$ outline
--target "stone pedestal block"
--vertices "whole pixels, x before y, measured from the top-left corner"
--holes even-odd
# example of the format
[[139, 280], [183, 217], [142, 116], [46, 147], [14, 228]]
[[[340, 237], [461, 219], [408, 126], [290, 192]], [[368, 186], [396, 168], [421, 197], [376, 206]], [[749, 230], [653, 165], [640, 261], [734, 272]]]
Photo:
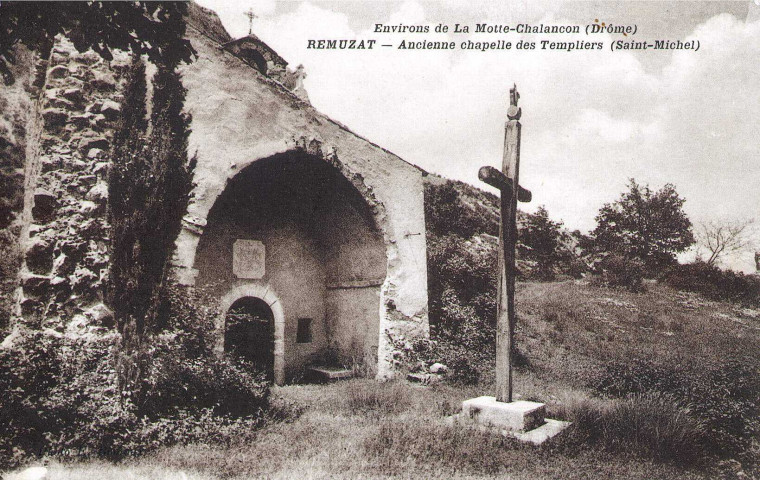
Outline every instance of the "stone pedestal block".
[[516, 401], [509, 403], [496, 401], [495, 397], [483, 396], [464, 401], [462, 405], [462, 416], [482, 425], [521, 432], [531, 430], [543, 424], [545, 416], [545, 404], [526, 401]]
[[555, 436], [572, 424], [567, 422], [550, 419], [545, 419], [545, 404], [526, 401], [517, 401], [509, 403], [496, 401], [495, 397], [484, 396], [463, 401], [462, 412], [447, 419], [448, 424], [456, 427], [475, 428], [479, 430], [516, 438], [521, 441], [538, 445]]

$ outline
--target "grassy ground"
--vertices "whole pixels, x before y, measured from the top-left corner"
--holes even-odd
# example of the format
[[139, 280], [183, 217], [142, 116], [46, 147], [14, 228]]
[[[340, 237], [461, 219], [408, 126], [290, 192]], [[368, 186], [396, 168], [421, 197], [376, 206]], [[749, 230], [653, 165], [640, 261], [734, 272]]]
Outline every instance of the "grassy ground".
[[[168, 448], [149, 456], [117, 464], [96, 462], [65, 464], [54, 463], [50, 466], [52, 479], [96, 479], [146, 478], [195, 479], [218, 478], [426, 478], [562, 478], [575, 479], [598, 478], [703, 478], [696, 472], [631, 456], [603, 454], [593, 449], [579, 448], [569, 440], [534, 447], [472, 431], [456, 431], [443, 424], [443, 420], [462, 400], [489, 392], [476, 387], [458, 388], [449, 386], [417, 387], [402, 382], [385, 384], [359, 379], [332, 385], [289, 386], [277, 389], [276, 395], [305, 406], [305, 412], [293, 422], [272, 425], [262, 430], [252, 443], [224, 448], [195, 445]], [[517, 384], [538, 388], [535, 383], [521, 376]]]
[[[647, 293], [637, 294], [569, 282], [561, 283], [530, 283], [518, 285], [519, 346], [528, 363], [516, 373], [516, 390], [522, 398], [547, 402], [551, 416], [584, 419], [584, 428], [572, 427], [558, 438], [537, 447], [473, 431], [455, 430], [445, 425], [444, 418], [458, 410], [462, 400], [492, 392], [487, 378], [477, 386], [437, 385], [423, 388], [402, 382], [379, 383], [361, 378], [330, 385], [293, 385], [274, 389], [275, 398], [302, 406], [304, 412], [291, 422], [273, 423], [257, 433], [254, 441], [223, 447], [193, 445], [168, 447], [148, 456], [113, 464], [103, 462], [51, 463], [51, 479], [184, 478], [482, 478], [543, 479], [630, 478], [651, 479], [716, 478], [718, 459], [703, 463], [658, 457], [663, 448], [691, 445], [689, 419], [681, 416], [682, 410], [671, 410], [668, 396], [626, 400], [603, 397], [589, 385], [605, 374], [608, 363], [647, 361], [661, 369], [689, 367], [698, 372], [701, 365], [721, 365], [729, 361], [741, 362], [757, 373], [760, 344], [760, 316], [758, 312], [704, 300], [652, 284]], [[653, 425], [655, 430], [642, 436], [642, 430], [626, 430], [630, 424]]]

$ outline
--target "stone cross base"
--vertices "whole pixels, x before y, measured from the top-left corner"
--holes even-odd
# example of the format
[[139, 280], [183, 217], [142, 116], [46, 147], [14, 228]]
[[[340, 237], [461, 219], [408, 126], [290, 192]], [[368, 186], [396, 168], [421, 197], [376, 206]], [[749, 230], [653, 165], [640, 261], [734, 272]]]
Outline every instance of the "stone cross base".
[[545, 404], [541, 403], [525, 401], [503, 402], [496, 401], [495, 397], [484, 396], [463, 401], [462, 412], [452, 418], [452, 423], [456, 425], [474, 427], [484, 431], [490, 431], [507, 436], [512, 436], [520, 440], [538, 445], [553, 437], [569, 426], [570, 422], [559, 421], [545, 418]]

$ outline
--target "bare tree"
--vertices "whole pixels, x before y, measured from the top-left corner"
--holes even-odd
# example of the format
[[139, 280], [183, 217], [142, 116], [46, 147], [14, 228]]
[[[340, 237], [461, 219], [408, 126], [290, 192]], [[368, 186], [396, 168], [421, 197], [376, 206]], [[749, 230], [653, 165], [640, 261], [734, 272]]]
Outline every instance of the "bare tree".
[[705, 262], [709, 265], [714, 265], [723, 257], [751, 249], [754, 245], [750, 227], [754, 223], [754, 219], [746, 219], [730, 222], [711, 222], [701, 223], [698, 229], [697, 234], [698, 248], [706, 250], [710, 255]]

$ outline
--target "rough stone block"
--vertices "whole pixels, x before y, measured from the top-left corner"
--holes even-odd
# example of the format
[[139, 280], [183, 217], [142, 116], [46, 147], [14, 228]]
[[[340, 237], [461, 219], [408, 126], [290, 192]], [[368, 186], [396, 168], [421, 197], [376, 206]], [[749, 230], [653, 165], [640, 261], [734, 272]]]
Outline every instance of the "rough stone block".
[[79, 115], [71, 115], [70, 122], [74, 125], [79, 128], [85, 128], [91, 126], [91, 119], [95, 116], [91, 113], [87, 112], [87, 113]]
[[22, 298], [20, 304], [22, 317], [29, 318], [40, 313], [44, 305], [38, 300], [26, 296]]
[[29, 294], [36, 297], [45, 293], [50, 287], [50, 278], [46, 276], [30, 274], [27, 274], [22, 280], [22, 286], [25, 294]]
[[423, 385], [430, 385], [438, 383], [443, 379], [441, 375], [425, 373], [411, 373], [407, 375], [407, 380], [413, 383], [419, 383]]
[[437, 374], [443, 374], [447, 373], [448, 369], [449, 368], [445, 365], [440, 363], [435, 363], [431, 365], [429, 369], [430, 373]]
[[91, 149], [96, 148], [103, 150], [107, 150], [109, 146], [109, 143], [107, 139], [103, 137], [98, 136], [96, 137], [84, 137], [80, 139], [79, 146], [81, 152], [87, 152]]
[[91, 201], [86, 200], [81, 202], [79, 208], [79, 212], [86, 216], [91, 215], [97, 213], [98, 209], [98, 205]]
[[99, 90], [113, 90], [116, 84], [116, 82], [113, 74], [109, 72], [105, 71], [93, 71], [94, 78], [90, 82], [93, 87]]
[[102, 154], [103, 150], [99, 148], [91, 148], [87, 153], [87, 158], [90, 159], [95, 159], [99, 158]]
[[121, 110], [121, 106], [117, 103], [110, 100], [105, 100], [100, 108], [100, 113], [104, 115], [106, 119], [110, 120], [114, 120], [118, 118]]
[[86, 185], [84, 186], [90, 187], [94, 186], [97, 181], [97, 176], [95, 175], [83, 175], [78, 178], [78, 182], [82, 185]]
[[103, 128], [107, 120], [104, 114], [96, 114], [92, 117], [91, 121], [91, 125], [92, 125], [97, 128]]
[[69, 88], [64, 90], [62, 94], [63, 97], [73, 102], [81, 104], [84, 99], [82, 89], [77, 87], [72, 87], [74, 88]]
[[92, 168], [92, 173], [102, 178], [107, 178], [108, 172], [109, 162], [101, 161], [94, 164]]
[[57, 65], [49, 70], [48, 75], [51, 78], [63, 78], [68, 76], [69, 72], [68, 68], [64, 65]]
[[82, 53], [74, 53], [73, 58], [75, 61], [86, 65], [92, 65], [101, 61], [101, 57], [92, 50], [87, 51]]
[[34, 205], [32, 209], [32, 216], [35, 221], [39, 221], [45, 223], [50, 221], [55, 210], [57, 202], [57, 198], [56, 195], [43, 189], [37, 189], [34, 194]]
[[53, 245], [47, 240], [38, 236], [31, 239], [28, 247], [25, 253], [25, 259], [27, 266], [32, 273], [39, 274], [46, 274], [52, 269], [53, 263]]
[[85, 196], [86, 200], [100, 203], [105, 201], [108, 197], [108, 187], [105, 181], [99, 181], [89, 190]]
[[65, 111], [54, 108], [48, 108], [43, 111], [42, 114], [46, 127], [51, 128], [59, 128], [65, 125], [68, 119], [68, 115]]
[[543, 424], [545, 416], [545, 404], [541, 403], [525, 401], [503, 402], [496, 401], [495, 397], [484, 396], [464, 401], [462, 405], [462, 416], [472, 421], [486, 426], [514, 431], [524, 431], [531, 430]]

